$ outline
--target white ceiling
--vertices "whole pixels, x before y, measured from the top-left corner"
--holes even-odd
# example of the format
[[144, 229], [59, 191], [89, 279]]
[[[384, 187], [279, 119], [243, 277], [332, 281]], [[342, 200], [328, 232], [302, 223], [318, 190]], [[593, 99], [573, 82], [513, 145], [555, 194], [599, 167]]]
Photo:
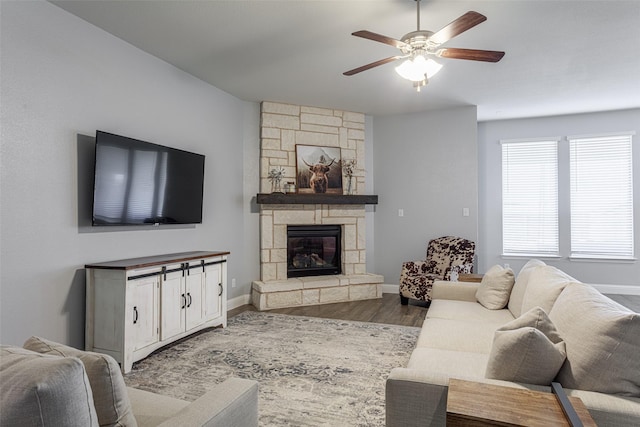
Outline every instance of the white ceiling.
[[134, 1], [98, 0], [62, 0], [53, 3], [143, 50], [243, 100], [252, 101], [265, 100], [362, 112], [373, 115], [397, 114], [477, 104], [479, 121], [508, 118], [542, 116], [640, 107], [640, 1], [536, 0], [425, 0], [421, 2], [421, 29], [436, 31], [469, 10], [474, 10], [488, 16], [486, 21], [442, 46], [506, 51], [501, 63], [489, 63], [439, 58], [444, 67], [420, 93], [395, 73], [392, 63], [349, 77], [343, 76], [342, 72], [398, 53], [393, 47], [349, 35], [354, 31], [365, 29], [398, 39], [416, 28], [416, 4], [414, 0], [291, 0], [287, 1], [149, 0]]

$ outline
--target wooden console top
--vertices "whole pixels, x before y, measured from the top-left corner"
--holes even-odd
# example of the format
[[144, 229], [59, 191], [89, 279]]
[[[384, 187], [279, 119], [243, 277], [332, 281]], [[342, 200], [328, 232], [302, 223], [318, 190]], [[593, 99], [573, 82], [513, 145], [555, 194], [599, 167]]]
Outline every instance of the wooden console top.
[[[563, 426], [570, 426], [555, 395], [548, 393], [455, 379], [451, 379], [449, 383], [446, 422], [447, 426], [530, 426], [534, 427]], [[583, 402], [578, 397], [568, 397], [584, 426], [596, 426]]]
[[100, 269], [105, 269], [128, 270], [150, 267], [163, 264], [184, 262], [196, 259], [206, 258], [229, 255], [231, 252], [219, 251], [194, 251], [190, 252], [186, 252], [134, 258], [97, 263], [89, 264], [85, 265], [85, 268]]

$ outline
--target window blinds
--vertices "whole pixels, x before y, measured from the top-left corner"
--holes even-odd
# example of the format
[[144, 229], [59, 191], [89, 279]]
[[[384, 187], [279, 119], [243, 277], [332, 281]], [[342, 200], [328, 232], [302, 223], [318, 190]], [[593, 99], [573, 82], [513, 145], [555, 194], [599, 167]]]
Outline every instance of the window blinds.
[[569, 137], [570, 149], [570, 187], [571, 209], [571, 255], [575, 257], [610, 258], [626, 259], [634, 257], [633, 232], [633, 187], [632, 164], [632, 134], [589, 137]]
[[502, 174], [503, 254], [508, 255], [538, 255], [557, 256], [559, 251], [558, 214], [558, 139], [526, 141], [502, 141]]

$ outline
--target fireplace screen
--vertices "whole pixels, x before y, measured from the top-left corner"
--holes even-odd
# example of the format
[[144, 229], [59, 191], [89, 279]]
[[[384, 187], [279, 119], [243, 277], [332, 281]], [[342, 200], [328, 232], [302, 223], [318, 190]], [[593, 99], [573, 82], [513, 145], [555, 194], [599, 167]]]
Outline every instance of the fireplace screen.
[[287, 226], [287, 277], [295, 277], [329, 275], [341, 274], [341, 225], [307, 225], [305, 226]]

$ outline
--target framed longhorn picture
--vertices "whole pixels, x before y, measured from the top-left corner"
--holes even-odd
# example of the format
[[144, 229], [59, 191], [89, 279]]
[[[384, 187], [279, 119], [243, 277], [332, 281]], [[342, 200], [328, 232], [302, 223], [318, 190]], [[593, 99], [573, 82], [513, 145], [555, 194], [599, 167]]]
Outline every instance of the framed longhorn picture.
[[298, 193], [335, 194], [342, 194], [342, 170], [340, 148], [336, 147], [313, 146], [303, 145], [296, 145], [296, 181]]

